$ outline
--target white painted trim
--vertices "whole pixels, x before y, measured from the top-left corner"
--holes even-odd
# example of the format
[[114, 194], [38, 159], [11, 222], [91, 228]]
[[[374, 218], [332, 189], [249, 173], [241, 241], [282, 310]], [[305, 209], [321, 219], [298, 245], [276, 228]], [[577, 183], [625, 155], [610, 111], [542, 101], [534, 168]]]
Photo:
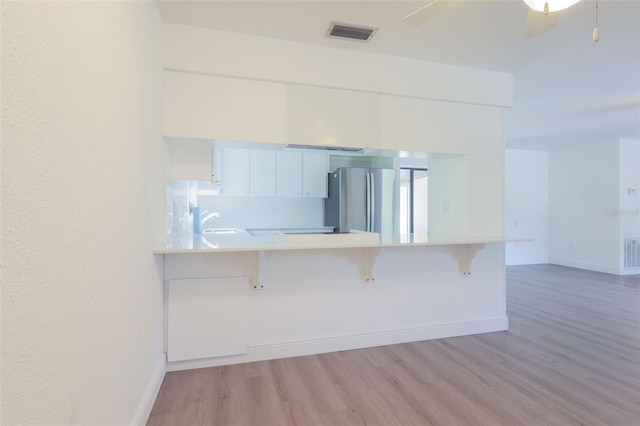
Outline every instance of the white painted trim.
[[130, 424], [133, 425], [144, 425], [146, 424], [160, 389], [167, 371], [167, 364], [163, 354], [151, 378], [139, 403], [133, 418]]
[[551, 264], [570, 267], [600, 272], [617, 275], [621, 275], [619, 268], [615, 266], [596, 264], [592, 263], [569, 260], [565, 259], [551, 258], [550, 257], [549, 262]]
[[176, 371], [267, 360], [309, 355], [362, 348], [450, 337], [508, 330], [508, 317], [499, 318], [473, 321], [461, 323], [442, 324], [424, 327], [389, 331], [373, 333], [296, 342], [249, 347], [248, 353], [242, 355], [167, 363], [167, 371]]

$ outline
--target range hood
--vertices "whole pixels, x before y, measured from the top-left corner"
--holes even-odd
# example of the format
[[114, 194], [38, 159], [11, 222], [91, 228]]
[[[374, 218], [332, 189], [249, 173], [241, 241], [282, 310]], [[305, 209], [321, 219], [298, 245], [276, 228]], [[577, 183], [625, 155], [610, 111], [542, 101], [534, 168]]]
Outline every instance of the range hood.
[[313, 149], [318, 150], [333, 151], [349, 153], [358, 154], [364, 154], [364, 149], [362, 148], [343, 147], [335, 146], [328, 146], [306, 145], [292, 144], [288, 144], [286, 148], [289, 149]]

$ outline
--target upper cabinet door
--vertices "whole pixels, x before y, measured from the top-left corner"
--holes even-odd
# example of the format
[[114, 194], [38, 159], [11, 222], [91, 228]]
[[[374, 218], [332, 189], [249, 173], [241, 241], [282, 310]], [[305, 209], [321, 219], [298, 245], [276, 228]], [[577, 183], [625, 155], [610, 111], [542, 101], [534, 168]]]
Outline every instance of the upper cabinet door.
[[328, 158], [326, 152], [303, 151], [302, 156], [302, 179], [303, 197], [316, 197], [327, 198], [328, 165]]
[[230, 148], [221, 150], [220, 190], [220, 194], [226, 196], [250, 196], [250, 150], [246, 149], [240, 149]]
[[277, 197], [298, 197], [302, 196], [302, 151], [277, 151]]
[[170, 137], [220, 139], [284, 143], [286, 134], [286, 91], [284, 83], [277, 83], [220, 77], [173, 71], [164, 71], [164, 135]]
[[251, 196], [276, 196], [276, 151], [268, 150], [258, 150], [250, 149], [250, 188]]
[[420, 99], [383, 95], [381, 99], [381, 141], [380, 148], [395, 150], [404, 150], [440, 153], [467, 154], [483, 144], [493, 145], [503, 143], [503, 108], [497, 107]]
[[287, 142], [293, 144], [351, 147], [377, 147], [380, 139], [379, 130], [380, 98], [377, 94], [343, 90], [293, 85], [288, 85], [287, 90], [287, 127], [288, 133]]

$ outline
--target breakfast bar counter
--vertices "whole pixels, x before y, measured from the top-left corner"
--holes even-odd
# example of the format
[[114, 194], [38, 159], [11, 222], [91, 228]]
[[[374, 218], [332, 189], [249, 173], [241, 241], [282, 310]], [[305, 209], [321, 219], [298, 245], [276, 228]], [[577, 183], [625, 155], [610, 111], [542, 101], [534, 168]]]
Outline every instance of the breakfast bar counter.
[[443, 235], [437, 234], [403, 234], [381, 235], [376, 233], [355, 231], [353, 233], [305, 232], [298, 231], [289, 233], [284, 230], [256, 231], [232, 228], [223, 230], [219, 233], [207, 232], [200, 234], [189, 234], [176, 236], [168, 235], [163, 245], [153, 251], [157, 254], [215, 252], [263, 251], [280, 250], [295, 250], [324, 248], [391, 247], [458, 245], [530, 241], [522, 237], [494, 236]]
[[155, 253], [164, 256], [165, 293], [165, 347], [169, 370], [178, 370], [311, 354], [405, 342], [504, 330], [508, 329], [504, 268], [504, 243], [526, 240], [501, 236], [381, 235], [373, 233], [336, 234], [319, 232], [257, 232], [252, 229], [169, 238]]

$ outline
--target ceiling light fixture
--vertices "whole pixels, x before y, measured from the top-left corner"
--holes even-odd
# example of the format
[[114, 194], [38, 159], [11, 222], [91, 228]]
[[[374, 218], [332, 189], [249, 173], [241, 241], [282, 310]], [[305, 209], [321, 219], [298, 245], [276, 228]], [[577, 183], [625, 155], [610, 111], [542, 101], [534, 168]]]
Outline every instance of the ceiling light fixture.
[[[579, 2], [581, 0], [523, 0], [532, 11], [541, 12], [547, 15], [552, 12], [557, 12], [568, 8]], [[600, 37], [600, 31], [598, 27], [598, 0], [595, 0], [595, 27], [592, 35], [592, 39], [594, 42], [598, 42]]]
[[551, 12], [556, 12], [570, 7], [577, 3], [577, 2], [581, 0], [523, 0], [532, 10], [539, 12], [543, 12], [547, 14]]

